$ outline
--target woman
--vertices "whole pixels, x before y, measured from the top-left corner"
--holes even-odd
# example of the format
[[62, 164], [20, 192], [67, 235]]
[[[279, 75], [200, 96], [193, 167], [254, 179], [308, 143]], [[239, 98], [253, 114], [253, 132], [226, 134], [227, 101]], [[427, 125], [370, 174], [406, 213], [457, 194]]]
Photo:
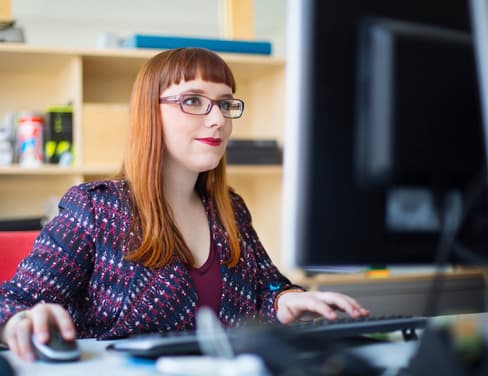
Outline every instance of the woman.
[[47, 342], [49, 325], [57, 326], [65, 339], [93, 337], [102, 339], [119, 337], [137, 333], [192, 329], [195, 325], [195, 313], [200, 306], [210, 306], [225, 327], [238, 326], [251, 319], [287, 323], [308, 314], [317, 314], [333, 319], [337, 308], [355, 317], [368, 314], [354, 299], [341, 294], [325, 292], [305, 292], [280, 274], [264, 250], [251, 224], [251, 218], [243, 199], [226, 185], [224, 152], [232, 130], [232, 120], [242, 115], [245, 103], [233, 97], [236, 87], [231, 70], [217, 54], [204, 49], [189, 48], [166, 51], [155, 56], [144, 65], [135, 81], [131, 98], [129, 140], [121, 173], [116, 179], [86, 183], [71, 188], [60, 201], [58, 215], [42, 229], [31, 253], [22, 263], [11, 281], [3, 284], [0, 290], [0, 320], [3, 341], [23, 359], [33, 360], [30, 339], [32, 332], [40, 342]]

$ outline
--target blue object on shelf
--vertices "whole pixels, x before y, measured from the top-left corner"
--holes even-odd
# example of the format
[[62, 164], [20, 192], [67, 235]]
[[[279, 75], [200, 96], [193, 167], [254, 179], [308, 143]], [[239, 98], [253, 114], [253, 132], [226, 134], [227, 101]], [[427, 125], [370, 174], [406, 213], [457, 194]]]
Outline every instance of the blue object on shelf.
[[143, 48], [170, 49], [186, 47], [193, 47], [206, 48], [218, 52], [255, 54], [270, 55], [272, 50], [270, 42], [264, 41], [252, 41], [221, 39], [198, 38], [171, 36], [145, 35], [141, 34], [135, 34], [121, 42], [121, 47], [130, 48]]

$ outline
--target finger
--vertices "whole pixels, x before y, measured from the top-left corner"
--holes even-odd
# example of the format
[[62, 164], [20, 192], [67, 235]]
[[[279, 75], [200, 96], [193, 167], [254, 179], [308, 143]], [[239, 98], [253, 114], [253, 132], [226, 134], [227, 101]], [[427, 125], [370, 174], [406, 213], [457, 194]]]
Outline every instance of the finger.
[[362, 315], [366, 315], [369, 314], [369, 311], [364, 308], [357, 300], [347, 295], [341, 295], [346, 298], [354, 309]]
[[33, 328], [33, 332], [38, 342], [45, 343], [49, 340], [49, 318], [50, 320], [49, 310], [46, 304], [40, 304], [32, 308], [30, 314], [32, 321]]
[[335, 298], [337, 299], [335, 304], [337, 304], [343, 312], [346, 312], [349, 316], [354, 317], [358, 317], [362, 315], [361, 310], [361, 306], [352, 298], [348, 296], [344, 295], [340, 295]]
[[54, 305], [52, 308], [52, 312], [56, 323], [60, 331], [63, 338], [67, 340], [71, 340], [75, 339], [76, 335], [76, 331], [72, 320], [70, 316], [66, 310], [62, 307], [58, 305]]
[[325, 302], [319, 299], [317, 299], [314, 304], [313, 311], [318, 313], [326, 318], [330, 320], [334, 320], [337, 319], [337, 314], [335, 311], [334, 307], [331, 306]]
[[74, 328], [71, 318], [64, 308], [56, 304], [49, 304], [43, 303], [35, 306], [31, 311], [32, 319], [33, 317], [34, 332], [38, 340], [44, 343], [48, 341], [50, 333], [49, 332], [49, 326], [52, 325], [56, 326], [59, 330], [64, 338], [68, 340], [74, 339], [76, 334]]
[[328, 304], [318, 296], [316, 294], [312, 294], [306, 299], [299, 299], [294, 306], [295, 314], [295, 318], [304, 313], [309, 313], [313, 312], [332, 320], [336, 319], [337, 317], [334, 307]]
[[29, 361], [35, 360], [35, 356], [31, 345], [32, 325], [30, 318], [26, 317], [16, 323], [15, 328], [15, 333], [17, 345], [17, 354], [23, 359]]
[[13, 353], [17, 354], [19, 353], [17, 340], [15, 331], [13, 330], [15, 329], [8, 325], [5, 328], [5, 329], [3, 334], [5, 343], [7, 344], [9, 348]]
[[18, 355], [23, 357], [22, 349], [21, 349], [18, 338], [18, 332], [19, 328], [22, 329], [22, 326], [19, 327], [18, 324], [22, 321], [28, 319], [27, 315], [27, 311], [20, 311], [13, 316], [8, 320], [3, 333], [4, 340], [7, 344], [12, 352]]
[[324, 297], [321, 297], [321, 294], [316, 292], [304, 292], [306, 293], [294, 294], [287, 294], [280, 298], [281, 306], [278, 312], [280, 321], [284, 323], [289, 323], [304, 317], [313, 317], [313, 315], [317, 315], [322, 316], [330, 320], [334, 320], [338, 317], [335, 311], [335, 306], [327, 304]]
[[353, 312], [347, 312], [351, 314], [352, 313], [357, 315], [358, 316], [367, 316], [369, 315], [369, 311], [362, 306], [354, 299], [348, 296], [346, 296], [346, 300], [349, 301], [350, 305], [352, 308]]
[[326, 292], [321, 295], [321, 299], [325, 299], [326, 303], [334, 306], [338, 309], [354, 317], [360, 314], [355, 307], [353, 299], [347, 296], [341, 294], [335, 293]]
[[328, 305], [332, 305], [345, 312], [349, 315], [353, 317], [357, 317], [369, 314], [357, 301], [349, 296], [342, 294], [331, 292], [320, 292], [320, 299], [323, 299]]

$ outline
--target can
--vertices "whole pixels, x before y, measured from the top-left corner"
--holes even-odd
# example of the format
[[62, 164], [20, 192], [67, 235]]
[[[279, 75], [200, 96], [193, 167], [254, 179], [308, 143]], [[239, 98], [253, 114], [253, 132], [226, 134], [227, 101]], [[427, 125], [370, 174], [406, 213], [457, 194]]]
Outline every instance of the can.
[[17, 136], [17, 149], [18, 161], [21, 166], [30, 167], [35, 167], [40, 166], [43, 162], [43, 143], [44, 121], [42, 116], [34, 114], [21, 114], [18, 119]]

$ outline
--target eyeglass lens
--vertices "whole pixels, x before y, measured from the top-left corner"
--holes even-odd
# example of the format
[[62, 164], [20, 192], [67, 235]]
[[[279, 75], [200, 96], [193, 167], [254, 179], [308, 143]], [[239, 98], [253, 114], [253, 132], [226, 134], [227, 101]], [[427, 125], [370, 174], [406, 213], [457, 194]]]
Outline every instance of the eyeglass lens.
[[195, 95], [182, 95], [180, 102], [183, 111], [190, 114], [201, 115], [206, 114], [210, 112], [213, 104], [217, 104], [224, 117], [233, 119], [238, 118], [242, 115], [243, 109], [243, 102], [237, 99], [225, 99], [213, 101], [203, 96]]

